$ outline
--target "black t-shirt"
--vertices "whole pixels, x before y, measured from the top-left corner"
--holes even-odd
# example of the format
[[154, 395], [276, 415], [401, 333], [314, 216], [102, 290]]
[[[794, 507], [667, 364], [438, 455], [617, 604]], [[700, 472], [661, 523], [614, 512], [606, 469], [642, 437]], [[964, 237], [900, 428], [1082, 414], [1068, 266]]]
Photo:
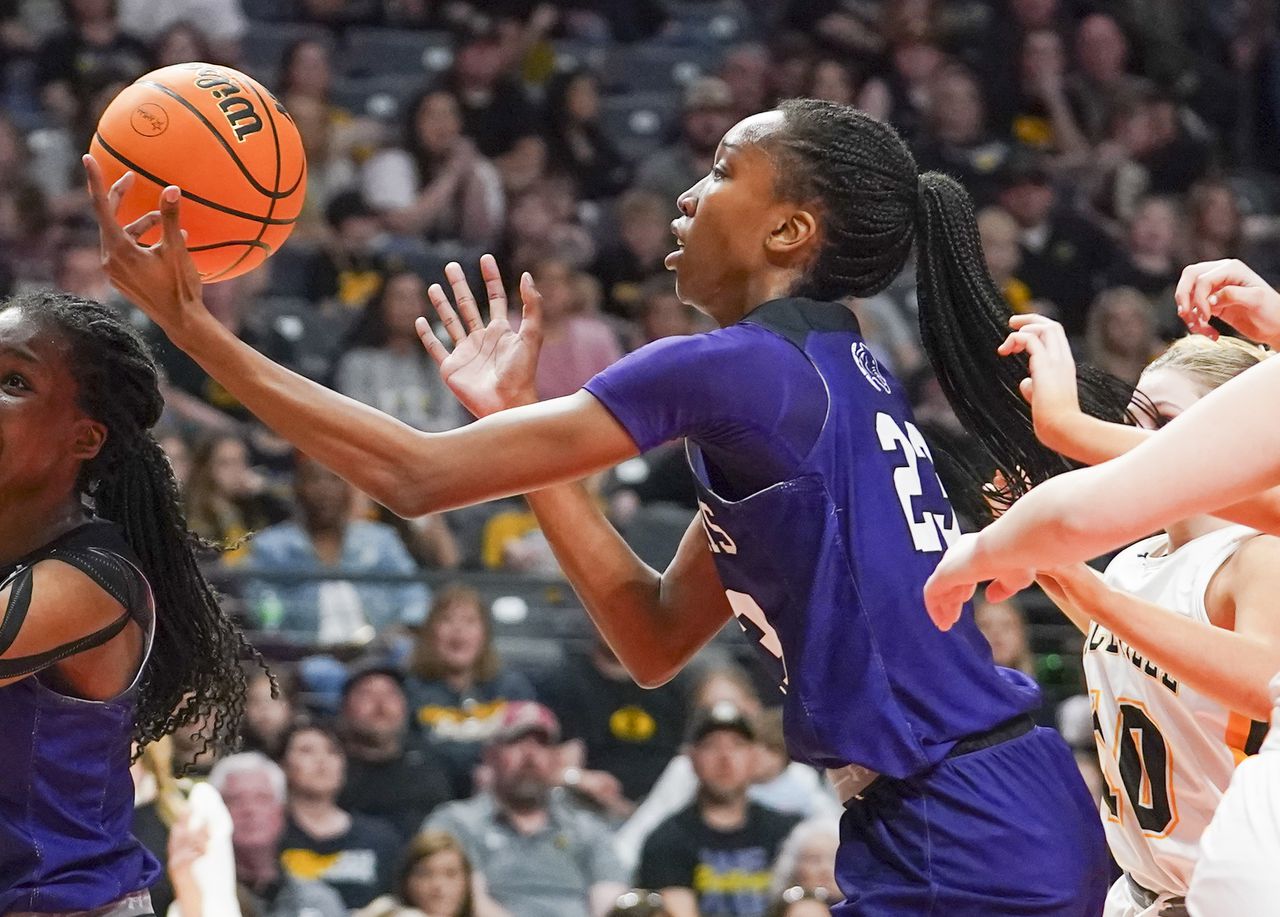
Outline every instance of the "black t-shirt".
[[466, 93], [455, 87], [461, 104], [464, 133], [471, 138], [484, 156], [492, 158], [509, 152], [518, 140], [526, 136], [537, 135], [543, 120], [536, 106], [531, 102], [522, 85], [511, 78], [500, 80], [492, 92], [484, 95]]
[[77, 92], [86, 95], [112, 79], [131, 81], [151, 68], [151, 50], [138, 39], [123, 32], [117, 32], [110, 42], [104, 45], [91, 44], [72, 28], [52, 36], [43, 43], [36, 53], [36, 84], [42, 87], [57, 80], [67, 80]]
[[1084, 332], [1086, 317], [1103, 275], [1113, 264], [1117, 255], [1115, 245], [1100, 229], [1084, 219], [1065, 212], [1056, 214], [1051, 218], [1048, 236], [1043, 247], [1034, 251], [1023, 246], [1023, 260], [1017, 275], [1030, 287], [1033, 298], [1049, 300], [1058, 307], [1060, 320], [1070, 335], [1078, 335]]
[[607, 678], [585, 656], [572, 657], [544, 687], [545, 700], [559, 718], [566, 739], [581, 739], [587, 748], [586, 767], [605, 771], [618, 778], [627, 799], [639, 800], [647, 794], [681, 744], [685, 726], [686, 692], [685, 681], [679, 678], [663, 687], [651, 690], [640, 688], [630, 677], [619, 680]]
[[406, 841], [418, 832], [425, 818], [439, 805], [453, 798], [448, 772], [438, 758], [424, 749], [410, 748], [393, 760], [374, 763], [348, 756], [346, 785], [337, 803], [348, 811], [382, 819], [396, 830], [402, 841]]
[[704, 917], [759, 917], [766, 912], [770, 897], [773, 864], [781, 845], [799, 819], [751, 802], [745, 824], [738, 830], [727, 832], [714, 830], [705, 825], [695, 804], [674, 815], [655, 829], [644, 845], [636, 882], [639, 887], [658, 889], [670, 887], [691, 888], [697, 896], [699, 913]]
[[290, 874], [298, 878], [320, 880], [337, 891], [348, 908], [361, 908], [380, 895], [389, 892], [399, 853], [399, 836], [391, 826], [382, 820], [352, 813], [350, 827], [346, 833], [332, 838], [316, 839], [307, 834], [290, 819], [281, 842], [281, 866]]

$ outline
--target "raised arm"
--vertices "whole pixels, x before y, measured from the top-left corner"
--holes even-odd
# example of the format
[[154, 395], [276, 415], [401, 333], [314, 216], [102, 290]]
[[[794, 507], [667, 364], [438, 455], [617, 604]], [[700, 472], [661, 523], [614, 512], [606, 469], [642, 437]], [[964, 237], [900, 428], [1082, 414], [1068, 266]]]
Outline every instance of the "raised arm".
[[[931, 615], [940, 626], [949, 627], [980, 581], [998, 580], [992, 599], [1027, 586], [1034, 570], [1062, 566], [1094, 557], [1192, 515], [1216, 512], [1280, 484], [1280, 427], [1268, 421], [1280, 399], [1280, 360], [1272, 359], [1252, 368], [1204, 397], [1154, 436], [1122, 456], [1096, 466], [1067, 473], [1038, 486], [981, 533], [965, 535], [950, 548], [926, 586], [925, 596]], [[1280, 534], [1280, 526], [1268, 525], [1267, 531]]]
[[[526, 308], [518, 334], [510, 326], [502, 281], [492, 257], [481, 259], [492, 314], [486, 326], [458, 265], [445, 269], [458, 302], [456, 313], [437, 284], [429, 292], [455, 345], [448, 351], [421, 319], [418, 330], [447, 383], [481, 421], [439, 435], [419, 432], [380, 412], [298, 376], [257, 353], [216, 322], [202, 304], [198, 277], [185, 249], [178, 224], [179, 190], [165, 188], [159, 211], [144, 219], [163, 224], [163, 241], [147, 249], [114, 222], [115, 203], [131, 179], [128, 175], [108, 193], [92, 160], [85, 162], [103, 236], [104, 265], [114, 284], [158, 323], [174, 341], [270, 428], [398, 514], [410, 517], [576, 481], [638, 454], [634, 441], [608, 411], [586, 391], [544, 403], [534, 403], [532, 383], [540, 341], [540, 298], [527, 273], [520, 284]], [[569, 486], [534, 497], [533, 503], [557, 556], [594, 620], [627, 669], [642, 685], [663, 683], [727, 621], [731, 613], [705, 545], [692, 528], [671, 568], [660, 574], [641, 562], [578, 486]]]
[[[198, 275], [185, 249], [178, 221], [180, 192], [172, 186], [163, 192], [159, 211], [143, 219], [162, 222], [163, 241], [145, 248], [115, 222], [116, 204], [133, 177], [129, 173], [108, 193], [95, 163], [86, 156], [91, 189], [102, 234], [104, 266], [113, 283], [156, 322], [172, 340], [272, 430], [400, 515], [414, 517], [582, 478], [636, 454], [635, 445], [607, 411], [586, 393], [528, 406], [446, 433], [428, 434], [289, 371], [256, 352], [219, 323], [204, 307]], [[505, 344], [496, 358], [519, 367], [536, 362], [537, 320], [520, 335], [511, 334], [504, 307], [490, 324], [483, 345]], [[457, 364], [477, 357], [478, 350], [456, 354]]]
[[[1157, 430], [1105, 421], [1086, 414], [1080, 409], [1076, 386], [1075, 364], [1065, 332], [1059, 323], [1040, 314], [1014, 315], [1010, 321], [1012, 332], [998, 350], [1003, 355], [1028, 354], [1030, 376], [1021, 383], [1021, 392], [1031, 405], [1036, 436], [1046, 446], [1075, 461], [1090, 465], [1099, 464], [1124, 454], [1157, 434]], [[1280, 489], [1273, 488], [1214, 513], [1221, 518], [1263, 530], [1280, 530]]]

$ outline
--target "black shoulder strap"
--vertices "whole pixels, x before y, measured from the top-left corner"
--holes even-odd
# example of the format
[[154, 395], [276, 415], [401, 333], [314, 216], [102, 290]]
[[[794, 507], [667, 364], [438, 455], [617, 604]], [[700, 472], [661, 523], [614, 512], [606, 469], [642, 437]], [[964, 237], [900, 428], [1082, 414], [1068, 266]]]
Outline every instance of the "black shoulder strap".
[[[101, 549], [84, 547], [67, 547], [50, 550], [42, 559], [56, 559], [72, 566], [84, 573], [124, 608], [122, 614], [105, 626], [85, 636], [41, 653], [0, 660], [0, 678], [7, 679], [25, 677], [78, 653], [103, 645], [119, 634], [131, 620], [139, 618], [142, 612], [152, 612], [150, 591], [138, 570], [123, 558]], [[9, 579], [9, 600], [0, 623], [0, 653], [7, 651], [17, 637], [29, 611], [33, 592], [34, 563], [18, 569]], [[150, 626], [150, 620], [138, 620], [144, 628]]]

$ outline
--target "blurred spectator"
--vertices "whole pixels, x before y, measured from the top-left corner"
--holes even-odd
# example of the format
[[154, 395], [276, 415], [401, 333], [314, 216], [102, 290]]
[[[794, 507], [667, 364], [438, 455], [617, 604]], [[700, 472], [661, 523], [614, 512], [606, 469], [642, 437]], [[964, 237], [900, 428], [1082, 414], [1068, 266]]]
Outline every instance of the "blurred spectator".
[[490, 609], [474, 589], [455, 584], [440, 590], [418, 634], [411, 658], [405, 688], [412, 714], [433, 746], [443, 754], [451, 767], [455, 796], [468, 796], [472, 790], [472, 774], [484, 747], [500, 723], [504, 709], [510, 701], [534, 699], [534, 690], [525, 675], [502, 667], [493, 644], [493, 623]]
[[546, 701], [562, 723], [565, 738], [583, 747], [582, 766], [610, 773], [620, 781], [624, 799], [636, 801], [645, 797], [669, 761], [678, 752], [684, 735], [687, 686], [682, 678], [650, 691], [637, 685], [599, 634], [594, 637], [589, 653], [573, 655], [566, 665], [558, 667], [546, 686]]
[[169, 464], [180, 492], [184, 491], [189, 481], [192, 463], [191, 450], [185, 438], [178, 432], [166, 432], [159, 436], [158, 440]]
[[729, 89], [732, 100], [732, 107], [735, 120], [739, 120], [770, 108], [774, 102], [770, 84], [770, 74], [772, 62], [768, 49], [763, 45], [752, 42], [733, 46], [726, 53], [717, 74]]
[[[924, 38], [907, 38], [895, 42], [889, 53], [890, 70], [884, 81], [888, 96], [888, 108], [884, 111], [868, 109], [869, 113], [890, 120], [907, 140], [914, 145], [929, 110], [934, 78], [946, 62], [946, 56], [936, 44]], [[877, 101], [869, 86], [866, 103]]]
[[600, 82], [596, 73], [584, 68], [578, 68], [555, 75], [547, 85], [546, 96], [548, 123], [546, 135], [548, 157], [553, 166], [572, 177], [582, 198], [593, 199], [615, 196], [626, 187], [630, 175], [626, 159], [600, 127]]
[[1156, 313], [1149, 299], [1136, 289], [1118, 286], [1100, 294], [1089, 315], [1085, 338], [1085, 356], [1089, 363], [1127, 382], [1136, 383], [1146, 366], [1164, 347], [1159, 335]]
[[1200, 181], [1190, 188], [1187, 198], [1188, 210], [1186, 223], [1188, 231], [1187, 250], [1182, 260], [1196, 262], [1241, 257], [1244, 245], [1242, 216], [1236, 194], [1228, 183], [1218, 180]]
[[467, 800], [444, 805], [429, 818], [424, 828], [445, 830], [460, 840], [496, 902], [521, 917], [600, 917], [625, 889], [623, 869], [612, 853], [607, 826], [595, 816], [574, 808], [554, 790], [560, 768], [556, 746], [560, 731], [552, 711], [530, 700], [507, 704], [499, 726], [484, 753], [492, 772], [492, 787]]
[[[129, 767], [135, 789], [134, 812], [132, 833], [159, 861], [162, 867], [166, 864], [169, 831], [185, 806], [185, 799], [181, 788], [174, 776], [172, 740], [167, 736], [146, 744]], [[157, 913], [164, 913], [174, 898], [173, 890], [166, 873], [162, 873], [150, 890], [152, 904]]]
[[1042, 161], [1032, 156], [1020, 155], [1010, 158], [1000, 175], [999, 205], [1017, 221], [1022, 255], [1017, 275], [1028, 286], [1031, 299], [1053, 302], [1058, 317], [1071, 336], [1081, 335], [1099, 277], [1114, 262], [1116, 255], [1114, 244], [1095, 225], [1072, 211], [1065, 201], [1059, 203], [1058, 194]]
[[338, 146], [335, 127], [327, 106], [320, 100], [310, 95], [296, 94], [287, 98], [289, 113], [301, 137], [307, 165], [306, 198], [294, 232], [302, 233], [296, 238], [312, 242], [323, 241], [325, 236], [325, 217], [329, 207], [339, 195], [350, 191], [358, 182], [358, 173], [353, 160]]
[[478, 24], [459, 37], [452, 66], [446, 78], [446, 85], [455, 95], [464, 132], [485, 157], [497, 157], [510, 152], [520, 138], [539, 133], [539, 114], [522, 85], [509, 71], [509, 60], [497, 25]]
[[255, 666], [247, 677], [247, 685], [244, 718], [241, 730], [242, 747], [247, 751], [260, 751], [274, 759], [280, 757], [285, 736], [294, 725], [298, 715], [297, 692], [297, 680], [293, 669], [284, 667], [277, 663], [272, 668], [278, 687], [273, 691], [271, 675]]
[[346, 811], [336, 803], [345, 781], [346, 758], [336, 735], [319, 726], [303, 724], [292, 729], [284, 739], [281, 761], [288, 785], [288, 823], [280, 844], [280, 862], [286, 872], [299, 878], [318, 878], [339, 893], [348, 909], [362, 907], [390, 889], [400, 841], [394, 829], [384, 821]]
[[693, 307], [682, 302], [675, 291], [673, 278], [666, 274], [650, 277], [639, 287], [639, 325], [641, 333], [641, 343], [649, 343], [666, 337], [687, 335], [708, 331], [715, 327], [711, 320]]
[[297, 0], [297, 15], [301, 20], [326, 25], [336, 33], [340, 33], [347, 27], [357, 25], [370, 25], [377, 22], [381, 13], [379, 0]]
[[840, 0], [791, 0], [787, 3], [783, 21], [790, 28], [810, 35], [828, 51], [845, 57], [864, 58], [877, 56], [884, 48], [884, 40], [879, 27], [882, 10], [880, 4], [847, 3]]
[[340, 895], [324, 883], [291, 875], [280, 867], [279, 847], [286, 825], [286, 777], [280, 767], [260, 752], [251, 751], [232, 755], [220, 761], [209, 775], [209, 782], [220, 794], [232, 818], [232, 840], [237, 876], [248, 911], [260, 917], [298, 917], [302, 914], [317, 917], [346, 917], [348, 911]]
[[621, 352], [617, 339], [610, 327], [598, 317], [582, 314], [582, 303], [576, 273], [566, 262], [555, 259], [547, 259], [536, 265], [532, 274], [542, 295], [543, 329], [543, 344], [535, 380], [538, 397], [544, 400], [574, 393], [593, 376], [620, 358]]
[[1019, 243], [1020, 229], [1015, 219], [1000, 207], [986, 207], [976, 216], [984, 258], [988, 271], [1009, 307], [1016, 313], [1031, 311], [1044, 312], [1053, 310], [1033, 304], [1031, 291], [1027, 284], [1016, 276], [1022, 260], [1022, 253]]
[[375, 154], [363, 167], [361, 183], [365, 200], [381, 214], [389, 227], [400, 234], [423, 235], [428, 241], [455, 240], [470, 245], [489, 246], [495, 242], [502, 228], [505, 207], [503, 187], [496, 167], [478, 151], [472, 138], [464, 134], [459, 94], [445, 88], [435, 88], [418, 95], [407, 108], [406, 142], [403, 148], [387, 148]]
[[532, 271], [540, 261], [550, 258], [562, 260], [577, 268], [585, 267], [594, 255], [595, 243], [583, 227], [564, 218], [557, 207], [559, 192], [554, 181], [544, 180], [536, 183], [515, 198], [510, 209], [506, 235], [503, 244], [504, 249], [500, 263], [509, 278], [517, 278], [526, 270]]
[[796, 825], [782, 845], [774, 865], [772, 887], [775, 896], [781, 897], [788, 889], [798, 888], [807, 894], [822, 895], [824, 901], [836, 902], [843, 897], [835, 878], [836, 856], [840, 841], [839, 817], [821, 816], [808, 819]]
[[998, 666], [1017, 670], [1034, 678], [1036, 674], [1035, 658], [1031, 651], [1025, 617], [1021, 609], [1011, 602], [994, 602], [978, 601], [974, 611], [975, 623], [990, 645], [994, 663]]
[[237, 544], [251, 533], [289, 517], [289, 508], [283, 501], [271, 494], [263, 477], [250, 466], [247, 447], [240, 435], [226, 433], [210, 435], [198, 444], [193, 453], [190, 478], [183, 490], [185, 512], [189, 528], [203, 537], [228, 547], [219, 557], [223, 564], [236, 564], [248, 554], [247, 544]]
[[1199, 117], [1181, 105], [1168, 93], [1159, 93], [1152, 98], [1149, 105], [1149, 115], [1152, 134], [1151, 148], [1147, 150], [1143, 162], [1150, 180], [1149, 190], [1156, 194], [1176, 194], [1184, 192], [1196, 181], [1205, 176], [1211, 164], [1212, 157], [1209, 130]]
[[245, 588], [256, 626], [269, 631], [284, 631], [322, 645], [366, 643], [387, 628], [418, 623], [429, 599], [426, 587], [420, 583], [388, 584], [343, 581], [340, 577], [348, 573], [405, 575], [415, 573], [417, 568], [393, 529], [386, 525], [352, 518], [353, 489], [340, 477], [299, 452], [293, 477], [298, 520], [280, 523], [263, 530], [251, 541], [248, 567], [251, 573], [280, 573], [302, 577], [319, 574], [327, 579], [248, 580]]
[[473, 869], [465, 851], [455, 838], [443, 831], [425, 831], [415, 836], [409, 844], [398, 869], [393, 892], [377, 899], [357, 913], [354, 917], [508, 917], [508, 913], [484, 894], [474, 892]]
[[119, 26], [125, 31], [141, 39], [155, 42], [157, 51], [164, 46], [163, 37], [179, 26], [198, 30], [201, 39], [213, 52], [211, 56], [197, 55], [166, 62], [157, 52], [156, 66], [189, 61], [205, 61], [235, 65], [239, 56], [239, 42], [250, 28], [239, 0], [168, 0], [158, 4], [151, 0], [117, 0]]
[[942, 170], [962, 182], [979, 206], [992, 202], [998, 190], [997, 175], [1009, 153], [1009, 144], [988, 131], [983, 89], [973, 74], [963, 67], [954, 64], [938, 70], [932, 80], [925, 123], [916, 141], [915, 153], [920, 170]]
[[1104, 288], [1125, 286], [1137, 289], [1153, 301], [1166, 296], [1176, 284], [1181, 271], [1178, 256], [1182, 241], [1179, 237], [1180, 221], [1178, 209], [1171, 199], [1159, 197], [1147, 197], [1139, 203], [1128, 223], [1122, 257], [1103, 276], [1101, 282]]
[[142, 41], [122, 30], [116, 15], [116, 0], [65, 0], [63, 6], [68, 25], [41, 43], [35, 58], [35, 79], [44, 107], [64, 124], [73, 123], [86, 106], [91, 95], [106, 82], [120, 80], [130, 82], [150, 68], [150, 51]]
[[110, 302], [116, 299], [115, 289], [110, 285], [102, 266], [101, 248], [97, 239], [86, 234], [77, 233], [67, 240], [58, 251], [54, 279], [58, 290], [100, 302]]
[[564, 5], [570, 8], [565, 13], [566, 25], [572, 35], [603, 41], [612, 40], [625, 43], [635, 42], [653, 36], [659, 32], [667, 21], [667, 12], [661, 0], [572, 0]]
[[1073, 163], [1080, 162], [1089, 152], [1088, 142], [1081, 128], [1066, 89], [1067, 58], [1062, 39], [1057, 31], [1050, 29], [1039, 29], [1026, 34], [1021, 48], [1019, 89], [1020, 101], [1012, 123], [1012, 137], [1023, 147], [1057, 155]]
[[338, 728], [347, 757], [347, 779], [337, 804], [348, 811], [382, 819], [396, 830], [403, 842], [413, 837], [427, 815], [439, 805], [453, 798], [448, 774], [434, 749], [409, 746], [410, 720], [403, 673], [394, 667], [374, 664], [352, 671], [345, 684]]
[[343, 327], [381, 292], [386, 275], [387, 260], [382, 250], [382, 228], [377, 214], [368, 204], [359, 190], [348, 190], [334, 195], [325, 208], [324, 216], [329, 232], [325, 234], [325, 244], [310, 266], [307, 286], [299, 292], [312, 302], [321, 303], [334, 317], [335, 326]]
[[234, 60], [234, 58], [215, 56], [204, 32], [186, 20], [178, 20], [154, 35], [151, 39], [153, 60], [157, 68], [195, 61], [205, 62]]
[[1074, 107], [1080, 113], [1081, 126], [1089, 140], [1096, 143], [1104, 138], [1119, 100], [1141, 91], [1146, 85], [1145, 81], [1129, 72], [1130, 47], [1126, 35], [1114, 18], [1106, 13], [1093, 13], [1080, 20], [1074, 35], [1074, 52], [1078, 70], [1068, 76], [1068, 91]]
[[695, 803], [658, 826], [645, 842], [637, 874], [638, 885], [660, 889], [669, 906], [678, 912], [705, 916], [762, 917], [767, 905], [770, 870], [781, 844], [798, 820], [747, 799], [755, 764], [755, 732], [746, 713], [727, 700], [695, 712], [688, 739], [689, 754], [698, 783]]
[[531, 134], [518, 138], [509, 152], [495, 161], [507, 197], [511, 198], [528, 190], [549, 177], [549, 171], [552, 164], [548, 148], [548, 141], [544, 136]]
[[[323, 105], [328, 115], [331, 104], [330, 98], [334, 76], [332, 43], [317, 38], [305, 37], [294, 41], [285, 48], [281, 59], [278, 91], [277, 95], [288, 102], [291, 108], [299, 98], [308, 98]], [[342, 117], [341, 113], [333, 112], [331, 116]]]
[[[647, 839], [657, 826], [691, 803], [696, 797], [698, 781], [687, 747], [682, 753], [672, 758], [645, 800], [615, 835], [615, 847], [624, 864], [633, 869]], [[764, 804], [789, 800], [802, 807], [795, 814], [807, 816], [831, 810], [832, 797], [822, 787], [816, 772], [804, 764], [787, 761], [781, 773], [769, 766], [757, 747], [752, 763], [749, 797]], [[750, 717], [758, 716], [761, 708], [759, 699], [746, 673], [735, 664], [714, 666], [702, 672], [692, 692], [691, 719], [721, 702], [727, 702]], [[755, 783], [763, 775], [768, 783]]]
[[428, 310], [425, 282], [413, 271], [401, 270], [387, 275], [376, 298], [370, 302], [349, 332], [336, 367], [334, 385], [337, 390], [423, 431], [438, 432], [458, 427], [471, 418], [445, 384], [438, 369], [424, 349], [416, 332], [414, 322]]
[[644, 159], [638, 169], [635, 183], [636, 187], [649, 191], [670, 202], [673, 210], [678, 197], [709, 173], [714, 163], [714, 154], [724, 133], [735, 123], [731, 90], [723, 80], [715, 77], [703, 77], [692, 82], [684, 92], [681, 136], [678, 140]]
[[[641, 286], [651, 279], [659, 277], [666, 279], [664, 260], [676, 245], [670, 224], [678, 213], [674, 201], [644, 190], [630, 190], [619, 199], [616, 209], [619, 228], [617, 241], [601, 251], [591, 269], [603, 286], [607, 312], [625, 318], [637, 318], [641, 297]], [[667, 285], [673, 287], [668, 278]]]
[[1083, 176], [1084, 190], [1091, 210], [1101, 224], [1114, 232], [1131, 217], [1137, 202], [1151, 189], [1151, 177], [1144, 161], [1156, 147], [1156, 137], [1153, 110], [1153, 93], [1148, 90], [1131, 93], [1118, 99], [1112, 109], [1106, 137], [1095, 146], [1092, 161]]

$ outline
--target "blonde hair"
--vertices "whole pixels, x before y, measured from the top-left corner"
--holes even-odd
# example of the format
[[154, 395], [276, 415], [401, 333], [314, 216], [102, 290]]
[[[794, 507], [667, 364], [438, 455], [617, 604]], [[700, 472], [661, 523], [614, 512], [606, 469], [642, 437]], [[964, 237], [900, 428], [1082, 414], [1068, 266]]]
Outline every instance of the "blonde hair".
[[472, 917], [474, 910], [471, 890], [473, 867], [464, 847], [453, 835], [441, 830], [426, 830], [415, 836], [406, 847], [397, 876], [395, 886], [396, 894], [402, 904], [412, 904], [409, 892], [409, 879], [415, 866], [423, 860], [442, 852], [450, 851], [456, 853], [460, 859], [465, 877], [466, 890], [459, 917]]
[[178, 820], [186, 806], [186, 800], [181, 786], [174, 774], [173, 761], [173, 742], [171, 736], [166, 735], [142, 747], [138, 756], [138, 763], [142, 770], [153, 778], [156, 784], [155, 806], [162, 823], [170, 827]]
[[1216, 341], [1200, 335], [1189, 335], [1176, 341], [1158, 357], [1150, 363], [1144, 372], [1160, 369], [1176, 370], [1192, 377], [1210, 392], [1250, 368], [1257, 365], [1270, 356], [1272, 352], [1261, 346], [1235, 337], [1221, 337]]

